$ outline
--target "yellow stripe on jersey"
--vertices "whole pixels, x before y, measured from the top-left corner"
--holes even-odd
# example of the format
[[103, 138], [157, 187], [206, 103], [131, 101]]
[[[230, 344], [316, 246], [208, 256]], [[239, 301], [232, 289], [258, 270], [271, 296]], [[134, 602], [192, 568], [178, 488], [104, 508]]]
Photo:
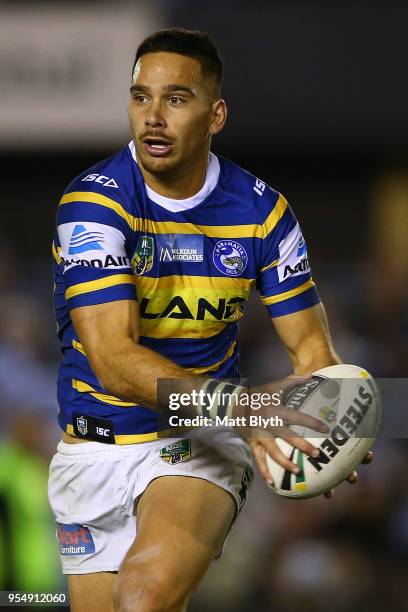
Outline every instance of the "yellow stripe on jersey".
[[95, 192], [72, 192], [64, 195], [60, 201], [60, 205], [76, 202], [78, 201], [83, 202], [98, 204], [108, 208], [115, 212], [126, 221], [133, 231], [137, 231], [141, 229], [137, 222], [141, 221], [126, 211], [124, 207], [119, 203], [112, 199]]
[[279, 263], [280, 260], [278, 259], [271, 262], [271, 263], [266, 266], [260, 269], [262, 270], [259, 271], [263, 272], [273, 267], [276, 267]]
[[141, 318], [140, 323], [140, 335], [149, 338], [161, 339], [180, 338], [194, 338], [198, 339], [209, 338], [222, 332], [225, 327], [225, 322], [221, 321], [205, 321], [183, 320], [181, 325], [180, 320], [160, 318], [160, 324], [157, 324], [157, 320], [152, 320]]
[[252, 281], [245, 279], [218, 279], [214, 286], [211, 279], [207, 277], [186, 277], [171, 276], [159, 278], [138, 277], [136, 282], [138, 299], [140, 306], [140, 335], [152, 338], [208, 338], [220, 333], [228, 323], [235, 322], [242, 318], [243, 311], [240, 305], [248, 299]]
[[288, 203], [284, 197], [279, 193], [279, 197], [272, 211], [264, 222], [263, 226], [264, 226], [266, 234], [265, 237], [269, 235], [276, 226], [279, 221], [282, 217], [288, 205]]
[[302, 293], [315, 286], [314, 280], [310, 279], [298, 287], [291, 290], [289, 290], [280, 294], [268, 297], [261, 297], [262, 301], [266, 306], [277, 303], [296, 296]]
[[[148, 442], [157, 440], [160, 438], [167, 437], [171, 434], [171, 430], [164, 430], [159, 432], [154, 432], [143, 434], [122, 434], [114, 435], [115, 443], [119, 445]], [[72, 424], [67, 424], [66, 429], [66, 433], [76, 437], [74, 433], [74, 429]]]
[[231, 344], [228, 350], [222, 359], [210, 366], [201, 367], [193, 368], [183, 368], [193, 373], [191, 374], [198, 375], [203, 374], [203, 373], [215, 371], [217, 369], [232, 356], [238, 342], [234, 340]]
[[130, 274], [117, 274], [111, 276], [91, 281], [81, 283], [73, 285], [66, 290], [65, 297], [67, 300], [77, 296], [78, 295], [95, 291], [111, 287], [122, 284], [135, 284], [135, 277]]
[[56, 248], [54, 242], [52, 244], [52, 254], [56, 262], [59, 264], [61, 263], [61, 255], [62, 251], [61, 247]]
[[226, 239], [239, 238], [251, 238], [253, 237], [264, 238], [264, 232], [261, 225], [256, 224], [234, 225], [224, 225], [220, 226], [212, 225], [198, 225], [190, 223], [174, 222], [158, 222], [146, 219], [147, 220], [140, 220], [147, 232], [154, 234], [203, 234], [208, 237], [213, 238], [222, 238]]
[[72, 341], [72, 347], [76, 350], [78, 351], [85, 356], [86, 356], [85, 350], [83, 348], [82, 344], [74, 339]]
[[120, 445], [125, 444], [129, 444], [147, 442], [153, 441], [170, 436], [172, 432], [174, 433], [175, 430], [163, 430], [159, 432], [155, 432], [144, 434], [129, 434], [131, 435], [123, 434], [114, 435], [116, 444]]
[[123, 401], [116, 397], [101, 393], [97, 392], [93, 387], [82, 381], [76, 379], [72, 379], [72, 387], [79, 392], [84, 393], [88, 393], [97, 399], [105, 403], [112, 405], [124, 407], [135, 407], [135, 402], [127, 402]]
[[280, 195], [274, 208], [263, 224], [223, 225], [219, 226], [213, 225], [198, 225], [190, 223], [176, 222], [166, 221], [162, 222], [139, 218], [128, 213], [122, 205], [114, 200], [95, 192], [71, 192], [63, 196], [60, 202], [60, 205], [76, 202], [85, 202], [92, 203], [104, 206], [116, 212], [120, 217], [124, 219], [133, 231], [143, 231], [154, 234], [203, 234], [211, 238], [249, 238], [253, 237], [264, 238], [272, 231], [282, 216], [287, 206], [286, 200]]
[[186, 289], [202, 289], [209, 294], [202, 297], [208, 297], [212, 294], [218, 294], [220, 289], [223, 297], [232, 293], [236, 295], [238, 291], [243, 297], [247, 296], [253, 286], [255, 285], [256, 279], [249, 279], [238, 277], [220, 277], [168, 275], [159, 277], [138, 276], [136, 279], [138, 294], [143, 296], [148, 292], [156, 293], [164, 289], [173, 289], [177, 288]]

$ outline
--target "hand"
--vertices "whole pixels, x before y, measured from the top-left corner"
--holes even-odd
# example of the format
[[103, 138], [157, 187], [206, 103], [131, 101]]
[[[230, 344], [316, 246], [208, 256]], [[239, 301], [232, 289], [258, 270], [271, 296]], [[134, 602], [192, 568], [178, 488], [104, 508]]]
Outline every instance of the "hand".
[[[267, 437], [252, 437], [258, 428], [253, 428], [243, 434], [250, 445], [261, 474], [270, 486], [274, 481], [267, 467], [266, 458], [266, 453], [277, 463], [285, 469], [295, 474], [299, 474], [299, 467], [288, 458], [281, 450], [276, 442], [275, 437], [281, 438], [308, 455], [315, 457], [319, 456], [319, 450], [303, 438], [295, 435], [288, 425], [300, 425], [317, 431], [326, 434], [330, 431], [326, 424], [319, 420], [304, 413], [289, 409], [281, 404], [277, 405], [262, 406], [262, 409], [255, 412], [260, 416], [267, 418], [271, 416], [279, 417], [284, 425], [280, 427], [267, 427], [264, 431], [271, 435]], [[284, 390], [289, 390], [307, 381], [310, 377], [296, 377], [292, 376], [263, 386], [257, 389], [253, 389], [251, 395], [258, 393], [267, 393], [271, 396], [278, 392], [281, 397]]]
[[[356, 483], [358, 480], [358, 474], [356, 470], [352, 470], [354, 471], [346, 478], [346, 481], [352, 484]], [[363, 465], [371, 463], [374, 457], [374, 453], [371, 451], [369, 451], [361, 463]], [[334, 490], [332, 489], [323, 494], [325, 497], [329, 499], [333, 498], [334, 494]]]
[[[285, 439], [299, 437], [288, 427], [295, 425], [314, 430], [320, 433], [327, 434], [331, 431], [325, 422], [300, 411], [287, 408], [282, 402], [283, 393], [306, 383], [311, 377], [294, 377], [293, 375], [284, 379], [278, 380], [256, 388], [252, 388], [248, 398], [248, 394], [243, 394], [247, 399], [247, 403], [241, 402], [236, 408], [234, 416], [243, 416], [247, 431], [241, 430], [242, 436], [248, 439], [252, 438], [254, 430], [259, 430], [267, 434]], [[259, 424], [254, 425], [248, 420], [252, 417], [262, 420]]]
[[[248, 442], [251, 448], [261, 475], [269, 486], [273, 484], [273, 479], [268, 469], [266, 461], [266, 453], [277, 463], [287, 470], [294, 474], [299, 474], [299, 467], [288, 458], [280, 449], [275, 439], [271, 437], [267, 438], [248, 438]], [[319, 455], [319, 450], [306, 440], [300, 437], [294, 438], [293, 433], [288, 437], [278, 436], [308, 455], [316, 457]]]

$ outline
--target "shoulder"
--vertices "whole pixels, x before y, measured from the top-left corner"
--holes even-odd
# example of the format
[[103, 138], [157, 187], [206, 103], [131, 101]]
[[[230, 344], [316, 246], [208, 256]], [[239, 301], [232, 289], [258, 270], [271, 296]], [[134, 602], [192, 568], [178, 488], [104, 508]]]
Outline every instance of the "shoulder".
[[250, 208], [252, 213], [256, 218], [259, 225], [266, 225], [265, 230], [269, 233], [271, 224], [275, 225], [285, 213], [288, 208], [288, 203], [284, 196], [265, 182], [237, 164], [221, 156], [217, 156], [220, 164], [220, 187], [234, 197], [241, 199], [245, 206]]
[[107, 198], [126, 206], [130, 201], [135, 189], [135, 183], [132, 168], [133, 161], [128, 145], [114, 155], [95, 164], [85, 170], [72, 180], [65, 190], [62, 199], [62, 203], [76, 197], [78, 201], [83, 197], [93, 197], [90, 195], [100, 196], [100, 199]]
[[128, 145], [120, 151], [109, 158], [95, 164], [78, 175], [67, 187], [59, 203], [57, 214], [57, 226], [66, 225], [70, 230], [72, 224], [100, 224], [118, 229], [125, 235], [129, 237], [136, 228], [139, 218], [135, 215], [135, 200], [136, 182], [134, 164]]

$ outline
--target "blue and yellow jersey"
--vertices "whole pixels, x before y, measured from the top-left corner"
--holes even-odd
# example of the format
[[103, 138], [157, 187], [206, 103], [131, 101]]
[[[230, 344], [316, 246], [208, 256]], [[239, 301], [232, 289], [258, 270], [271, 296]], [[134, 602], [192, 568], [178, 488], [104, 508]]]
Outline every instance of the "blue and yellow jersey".
[[308, 265], [306, 246], [299, 225], [284, 197], [229, 160], [210, 154], [209, 169], [201, 196], [180, 201], [171, 201], [154, 193], [146, 186], [136, 161], [133, 142], [117, 154], [85, 171], [69, 185], [60, 202], [53, 248], [55, 279], [55, 311], [62, 354], [58, 377], [59, 424], [64, 431], [73, 434], [73, 412], [114, 422], [115, 443], [133, 443], [157, 439], [157, 414], [147, 407], [132, 404], [107, 394], [96, 378], [71, 321], [70, 309], [125, 299], [138, 300], [140, 307], [140, 343], [164, 355], [194, 374], [206, 374], [218, 378], [239, 376], [238, 361], [237, 327], [252, 288], [256, 287], [271, 317], [277, 317], [311, 307], [320, 301]]

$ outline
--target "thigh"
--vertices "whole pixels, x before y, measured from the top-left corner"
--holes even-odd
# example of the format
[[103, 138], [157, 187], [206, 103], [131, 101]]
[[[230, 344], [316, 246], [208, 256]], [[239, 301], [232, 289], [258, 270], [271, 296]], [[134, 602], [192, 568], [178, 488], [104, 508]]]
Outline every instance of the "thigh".
[[[119, 589], [128, 594], [129, 598], [145, 596], [163, 603], [163, 609], [176, 610], [183, 610], [190, 596], [198, 585], [211, 562], [221, 548], [235, 515], [236, 504], [232, 496], [222, 488], [204, 479], [184, 476], [163, 476], [151, 482], [139, 501], [137, 509], [137, 535], [125, 558], [119, 572]], [[155, 593], [145, 593], [146, 589], [143, 585], [150, 585]], [[146, 609], [141, 605], [140, 610]]]
[[136, 533], [136, 521], [133, 512], [132, 488], [129, 483], [125, 469], [128, 459], [121, 450], [106, 444], [92, 443], [59, 445], [59, 450], [53, 459], [50, 467], [49, 490], [49, 500], [56, 519], [57, 536], [59, 543], [63, 573], [70, 575], [97, 574], [117, 572]]
[[113, 612], [113, 597], [112, 599], [113, 588], [116, 580], [117, 574], [112, 572], [101, 572], [92, 574], [76, 575], [71, 575], [67, 576], [71, 612]]

